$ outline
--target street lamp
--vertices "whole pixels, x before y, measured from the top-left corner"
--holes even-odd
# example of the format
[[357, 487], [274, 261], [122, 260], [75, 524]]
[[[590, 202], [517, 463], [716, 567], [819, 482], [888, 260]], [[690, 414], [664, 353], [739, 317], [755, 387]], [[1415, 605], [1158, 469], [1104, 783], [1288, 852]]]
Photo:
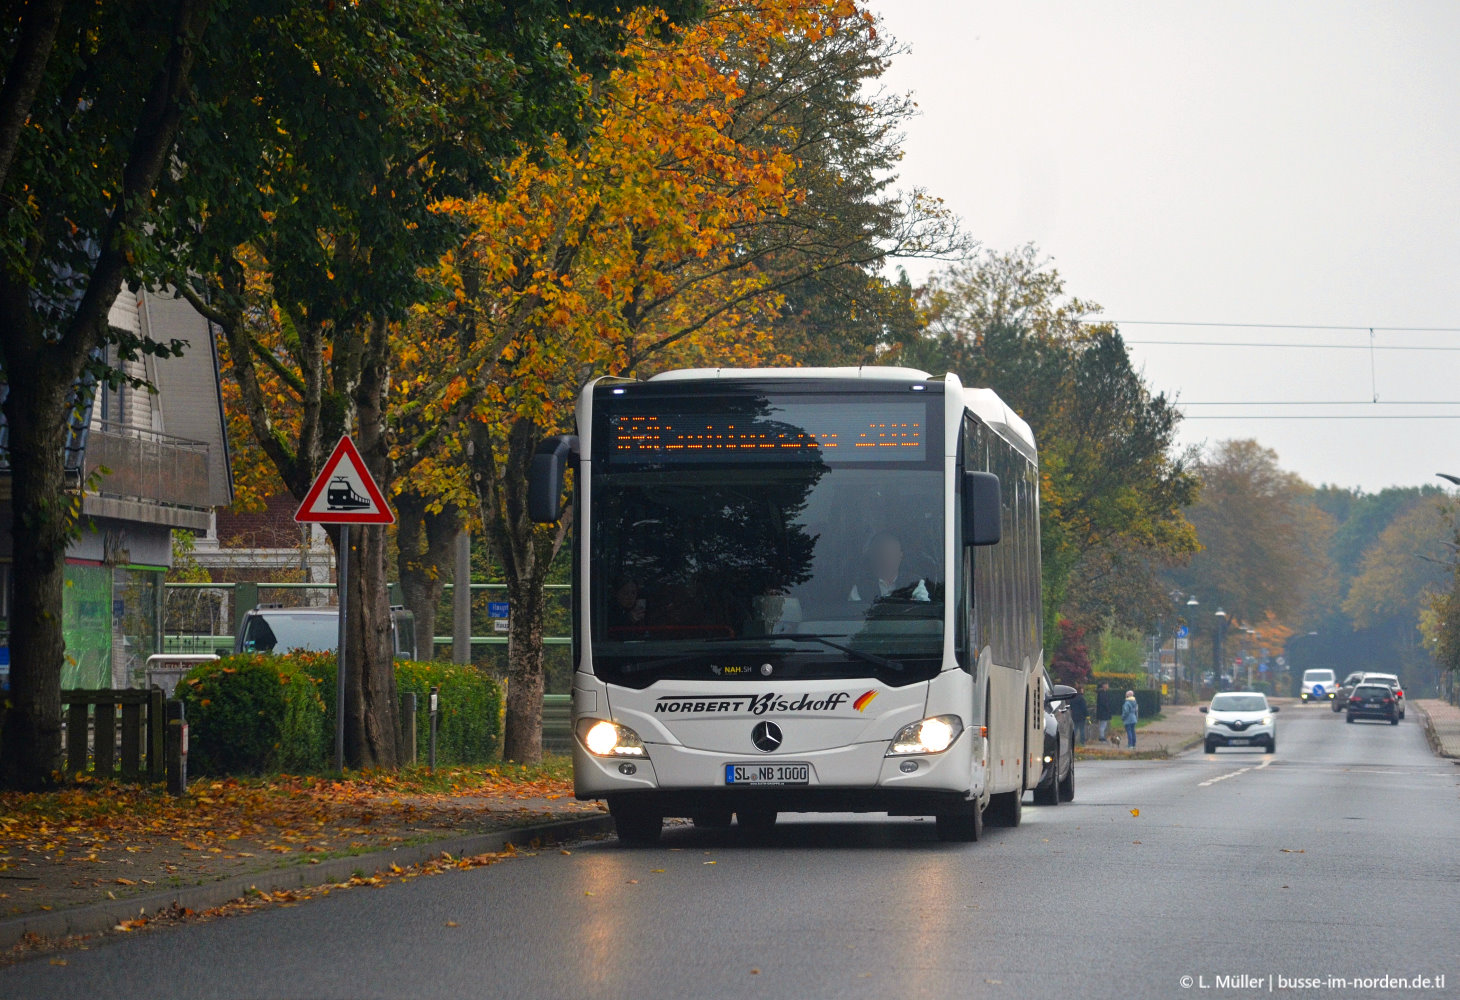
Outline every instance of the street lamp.
[[[1175, 687], [1179, 697], [1181, 684], [1181, 680], [1176, 650], [1173, 648], [1173, 671], [1175, 679]], [[1199, 602], [1194, 595], [1190, 595], [1188, 599], [1185, 603], [1188, 609], [1192, 609], [1189, 614], [1194, 615], [1194, 610], [1199, 606]], [[1196, 700], [1195, 689], [1194, 684], [1192, 695], [1194, 701]]]
[[1214, 688], [1219, 688], [1224, 664], [1223, 647], [1226, 628], [1228, 624], [1228, 615], [1220, 606], [1214, 614], [1216, 621], [1214, 632], [1213, 648], [1214, 664]]

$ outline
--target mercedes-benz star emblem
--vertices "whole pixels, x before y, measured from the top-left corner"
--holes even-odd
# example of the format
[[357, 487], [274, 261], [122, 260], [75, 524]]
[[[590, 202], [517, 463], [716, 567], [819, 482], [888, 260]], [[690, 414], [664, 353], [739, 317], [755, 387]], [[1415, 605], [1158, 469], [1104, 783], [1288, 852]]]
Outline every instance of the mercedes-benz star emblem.
[[783, 741], [782, 732], [777, 724], [767, 721], [763, 721], [756, 725], [752, 732], [752, 741], [757, 748], [764, 752], [772, 752], [778, 749]]

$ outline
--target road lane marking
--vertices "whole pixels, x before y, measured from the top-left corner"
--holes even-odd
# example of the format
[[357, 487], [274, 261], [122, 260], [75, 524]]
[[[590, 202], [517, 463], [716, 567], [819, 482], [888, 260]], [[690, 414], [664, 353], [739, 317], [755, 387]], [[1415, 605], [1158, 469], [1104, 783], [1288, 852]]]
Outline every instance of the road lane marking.
[[1251, 771], [1264, 769], [1272, 763], [1273, 758], [1269, 757], [1261, 763], [1257, 765], [1252, 765], [1214, 777], [1205, 781], [1198, 783], [1198, 787], [1208, 787], [1218, 782], [1226, 780]]

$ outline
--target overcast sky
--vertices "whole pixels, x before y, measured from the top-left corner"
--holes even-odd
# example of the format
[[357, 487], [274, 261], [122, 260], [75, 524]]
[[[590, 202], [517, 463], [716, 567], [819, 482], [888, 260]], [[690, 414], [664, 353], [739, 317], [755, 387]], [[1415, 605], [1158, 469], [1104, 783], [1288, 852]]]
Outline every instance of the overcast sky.
[[[1282, 464], [1312, 481], [1364, 488], [1433, 483], [1436, 470], [1460, 474], [1460, 2], [1084, 2], [868, 0], [888, 31], [911, 50], [894, 62], [885, 82], [914, 95], [922, 113], [907, 129], [901, 184], [926, 188], [946, 201], [982, 245], [1002, 251], [1032, 240], [1051, 258], [1072, 294], [1100, 303], [1130, 342], [1163, 340], [1342, 345], [1357, 349], [1132, 345], [1132, 355], [1154, 389], [1179, 396], [1188, 416], [1240, 415], [1230, 419], [1189, 419], [1182, 427], [1187, 444], [1250, 436], [1277, 451]], [[1135, 325], [1136, 320], [1361, 327], [1324, 330]], [[1371, 353], [1369, 327], [1455, 327], [1432, 333], [1376, 330]], [[1353, 405], [1194, 405], [1305, 401]], [[1391, 350], [1400, 346], [1442, 346], [1456, 350]], [[1316, 414], [1326, 419], [1256, 419]]]

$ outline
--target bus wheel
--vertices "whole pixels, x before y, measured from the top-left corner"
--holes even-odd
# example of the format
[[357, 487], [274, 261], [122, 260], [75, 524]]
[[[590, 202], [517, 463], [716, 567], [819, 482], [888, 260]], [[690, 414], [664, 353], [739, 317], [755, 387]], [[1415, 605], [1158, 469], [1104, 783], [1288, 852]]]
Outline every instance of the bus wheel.
[[1022, 803], [1023, 793], [1021, 789], [991, 796], [988, 809], [989, 813], [988, 819], [991, 824], [1012, 828], [1019, 826], [1022, 816]]
[[724, 829], [731, 826], [733, 811], [727, 808], [711, 808], [697, 811], [691, 815], [692, 824], [697, 828], [710, 829]]
[[745, 831], [751, 833], [767, 833], [774, 827], [778, 816], [777, 811], [773, 810], [752, 809], [748, 810], [743, 809], [736, 812], [738, 824]]
[[977, 842], [981, 837], [983, 825], [983, 813], [975, 800], [954, 812], [940, 813], [935, 816], [936, 832], [940, 840], [954, 842]]
[[658, 842], [661, 836], [663, 819], [660, 814], [638, 806], [622, 805], [611, 810], [618, 839], [627, 846], [651, 845]]

